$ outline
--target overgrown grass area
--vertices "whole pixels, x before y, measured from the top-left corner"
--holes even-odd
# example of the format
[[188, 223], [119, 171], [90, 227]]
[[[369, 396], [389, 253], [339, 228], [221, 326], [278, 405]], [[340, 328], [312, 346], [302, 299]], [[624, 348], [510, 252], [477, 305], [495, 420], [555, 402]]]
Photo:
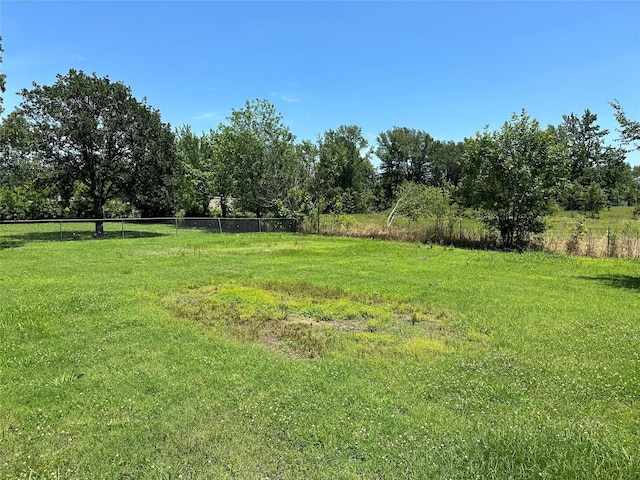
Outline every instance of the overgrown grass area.
[[[559, 208], [546, 219], [547, 229], [543, 234], [533, 236], [530, 248], [552, 253], [564, 253], [581, 256], [636, 259], [640, 257], [640, 220], [636, 214], [636, 207], [612, 207], [601, 211], [597, 216], [587, 215], [583, 212], [567, 211]], [[383, 212], [351, 215], [324, 215], [319, 219], [307, 219], [303, 224], [303, 231], [323, 234], [441, 244], [484, 249], [495, 248], [498, 240], [497, 233], [488, 232], [483, 225], [477, 212], [467, 211], [463, 215], [443, 219], [441, 227], [436, 227], [436, 218], [426, 218], [415, 222], [405, 218], [398, 218], [391, 227], [387, 227], [386, 222], [387, 214]]]
[[0, 250], [0, 478], [126, 479], [213, 478], [279, 479], [476, 478], [640, 479], [640, 262], [633, 260], [581, 258], [541, 253], [500, 253], [361, 239], [280, 234], [214, 234], [195, 230], [140, 238], [53, 242], [32, 241], [18, 232]]

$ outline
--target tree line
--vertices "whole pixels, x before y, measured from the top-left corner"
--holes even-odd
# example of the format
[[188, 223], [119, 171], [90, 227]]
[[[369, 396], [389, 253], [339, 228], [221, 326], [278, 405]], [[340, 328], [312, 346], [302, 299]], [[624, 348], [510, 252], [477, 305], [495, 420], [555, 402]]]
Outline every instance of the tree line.
[[[555, 204], [567, 209], [595, 212], [608, 205], [638, 204], [640, 171], [626, 162], [627, 149], [640, 149], [640, 129], [636, 121], [629, 120], [618, 101], [611, 102], [620, 132], [619, 144], [611, 146], [604, 141], [608, 131], [597, 125], [597, 116], [586, 109], [582, 115], [563, 115], [561, 124], [543, 127], [523, 110], [506, 121], [498, 131], [484, 130], [460, 142], [438, 140], [422, 130], [396, 126], [378, 135], [375, 144], [370, 146], [357, 125], [344, 125], [325, 131], [315, 140], [297, 140], [273, 105], [266, 100], [248, 101], [208, 133], [195, 134], [188, 125], [173, 130], [146, 101], [134, 98], [128, 85], [72, 69], [49, 86], [36, 84], [21, 91], [22, 103], [0, 122], [0, 220], [29, 218], [155, 216], [191, 215], [302, 217], [322, 213], [351, 213], [389, 211], [389, 225], [398, 215], [442, 217], [445, 210], [468, 208], [479, 210], [487, 226], [497, 232], [505, 246], [527, 242], [529, 235], [544, 230], [544, 218]], [[102, 234], [102, 225], [96, 222], [96, 235]], [[374, 154], [380, 162], [377, 169], [373, 163]]]

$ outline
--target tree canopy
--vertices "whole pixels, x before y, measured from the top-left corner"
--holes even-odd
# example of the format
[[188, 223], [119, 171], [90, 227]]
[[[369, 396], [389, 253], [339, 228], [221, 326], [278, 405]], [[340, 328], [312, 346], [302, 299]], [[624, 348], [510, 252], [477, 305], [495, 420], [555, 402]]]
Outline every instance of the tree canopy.
[[[19, 111], [27, 121], [36, 138], [37, 148], [45, 165], [53, 171], [53, 179], [63, 200], [69, 203], [73, 197], [85, 196], [90, 204], [86, 213], [94, 218], [104, 218], [106, 201], [115, 198], [130, 202], [145, 215], [156, 215], [172, 213], [175, 205], [173, 184], [177, 164], [173, 134], [167, 124], [162, 123], [159, 112], [132, 97], [130, 88], [120, 82], [113, 82], [107, 77], [101, 78], [71, 69], [66, 76], [58, 75], [55, 83], [50, 86], [33, 85], [33, 89], [21, 91], [23, 99]], [[102, 223], [96, 222], [96, 234], [102, 234]]]
[[628, 165], [625, 162], [625, 153], [622, 148], [610, 146], [604, 142], [609, 131], [601, 128], [597, 123], [597, 115], [586, 109], [580, 118], [573, 113], [563, 116], [563, 122], [558, 126], [557, 133], [560, 141], [565, 145], [569, 163], [568, 182], [561, 200], [564, 206], [571, 210], [580, 210], [585, 208], [585, 198], [588, 188], [593, 184], [599, 185], [605, 193], [608, 204], [616, 204], [618, 201], [628, 199], [631, 194], [629, 190], [632, 188]]
[[368, 149], [368, 141], [363, 137], [360, 127], [353, 125], [348, 126], [344, 125], [334, 130], [328, 130], [318, 141], [318, 153], [317, 180], [323, 196], [324, 210], [329, 212], [344, 213], [352, 213], [365, 212], [373, 206], [373, 189], [375, 172], [369, 158], [371, 153]]
[[426, 184], [430, 178], [433, 146], [435, 141], [428, 133], [418, 130], [401, 127], [395, 127], [387, 131], [380, 133], [377, 138], [378, 147], [375, 152], [381, 163], [380, 168], [380, 177], [382, 190], [387, 202], [394, 198], [397, 189], [405, 182], [410, 182], [420, 184]]
[[[527, 243], [531, 235], [542, 231], [552, 205], [596, 213], [605, 206], [640, 203], [638, 167], [632, 169], [625, 159], [630, 147], [640, 148], [639, 123], [628, 118], [617, 100], [611, 103], [620, 127], [619, 145], [607, 145], [607, 131], [597, 124], [597, 115], [586, 109], [582, 115], [564, 115], [560, 124], [543, 129], [523, 111], [504, 123], [498, 131], [485, 130], [462, 142], [436, 140], [426, 131], [397, 126], [380, 133], [371, 146], [358, 125], [344, 125], [324, 131], [315, 141], [305, 140], [298, 142], [274, 105], [263, 98], [245, 102], [242, 108], [232, 110], [226, 121], [204, 133], [195, 134], [187, 124], [173, 132], [144, 98], [139, 102], [126, 84], [72, 69], [65, 75], [58, 75], [53, 85], [38, 85], [22, 90], [21, 106], [0, 119], [0, 220], [34, 218], [81, 217], [96, 219], [96, 235], [102, 234], [101, 217], [120, 216], [217, 215], [299, 217], [324, 213], [345, 214], [387, 210], [389, 226], [398, 216], [435, 221], [439, 230], [466, 206], [482, 214], [485, 223], [506, 248]], [[4, 76], [0, 74], [0, 92], [4, 90]]]
[[296, 155], [295, 137], [283, 122], [282, 117], [271, 103], [262, 99], [247, 101], [242, 109], [232, 111], [227, 124], [221, 124], [213, 136], [213, 147], [219, 179], [233, 177], [233, 184], [228, 184], [230, 192], [241, 209], [252, 212], [259, 218], [267, 214], [278, 214], [283, 209], [296, 210], [296, 189], [299, 185], [304, 171]]
[[486, 129], [467, 141], [463, 169], [463, 193], [468, 204], [481, 208], [485, 214], [484, 220], [488, 227], [498, 230], [503, 246], [508, 247], [525, 244], [531, 234], [540, 233], [545, 229], [545, 217], [550, 211], [553, 200], [565, 176], [565, 155], [561, 145], [557, 141], [551, 129], [541, 130], [538, 122], [523, 111], [503, 124], [500, 130], [491, 132]]

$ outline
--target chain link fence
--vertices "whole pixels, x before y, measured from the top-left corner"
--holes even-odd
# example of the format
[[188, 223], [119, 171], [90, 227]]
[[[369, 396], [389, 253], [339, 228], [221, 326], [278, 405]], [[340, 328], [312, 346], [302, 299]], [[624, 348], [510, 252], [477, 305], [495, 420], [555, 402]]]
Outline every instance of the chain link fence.
[[[159, 217], [157, 218], [114, 218], [94, 219], [14, 220], [0, 222], [0, 248], [15, 246], [31, 241], [55, 241], [86, 240], [98, 238], [135, 238], [174, 235], [179, 235], [181, 231], [197, 229], [213, 233], [218, 233], [299, 232], [298, 220], [291, 218], [221, 218], [199, 217]], [[102, 223], [103, 235], [96, 235], [95, 223]]]

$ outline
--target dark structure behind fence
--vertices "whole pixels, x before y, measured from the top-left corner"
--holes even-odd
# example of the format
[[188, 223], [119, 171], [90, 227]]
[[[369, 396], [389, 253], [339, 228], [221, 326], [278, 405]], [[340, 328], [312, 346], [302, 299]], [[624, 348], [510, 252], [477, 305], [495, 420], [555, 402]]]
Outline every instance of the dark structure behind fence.
[[197, 218], [187, 217], [178, 220], [180, 227], [204, 228], [221, 233], [240, 233], [263, 232], [298, 232], [298, 223], [296, 219], [284, 218]]
[[143, 237], [172, 234], [179, 234], [180, 229], [198, 229], [208, 231], [212, 233], [297, 232], [299, 227], [297, 219], [285, 218], [221, 218], [199, 217], [160, 217], [158, 218], [116, 218], [94, 219], [59, 219], [37, 220], [9, 220], [0, 222], [0, 238], [7, 236], [17, 240], [23, 239], [36, 240], [80, 240], [94, 238], [94, 226], [96, 222], [104, 222], [104, 238], [128, 238]]

